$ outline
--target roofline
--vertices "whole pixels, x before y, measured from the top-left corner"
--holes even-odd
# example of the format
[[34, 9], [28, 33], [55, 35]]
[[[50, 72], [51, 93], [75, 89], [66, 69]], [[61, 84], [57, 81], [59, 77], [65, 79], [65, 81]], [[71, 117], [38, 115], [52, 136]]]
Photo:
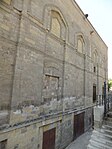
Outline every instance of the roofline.
[[[96, 33], [100, 38], [103, 42], [107, 48], [108, 48], [108, 47], [104, 41], [96, 30], [95, 28], [89, 20], [88, 17], [86, 20], [88, 21], [89, 25], [93, 28]], [[76, 4], [76, 5], [82, 14], [84, 17], [85, 15], [83, 11], [75, 0], [72, 1]]]

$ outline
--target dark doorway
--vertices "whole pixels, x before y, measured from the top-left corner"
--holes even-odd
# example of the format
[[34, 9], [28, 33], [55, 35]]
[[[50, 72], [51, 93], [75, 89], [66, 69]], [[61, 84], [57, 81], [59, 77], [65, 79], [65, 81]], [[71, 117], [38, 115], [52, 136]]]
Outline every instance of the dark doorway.
[[93, 103], [97, 102], [96, 101], [96, 85], [93, 85]]
[[51, 129], [47, 131], [46, 130], [43, 134], [43, 149], [55, 149], [55, 136], [56, 128], [52, 128], [54, 129]]
[[3, 140], [5, 141], [1, 141], [0, 144], [0, 149], [6, 149], [7, 141], [8, 140]]
[[77, 115], [74, 115], [74, 139], [75, 139], [84, 133], [84, 112]]

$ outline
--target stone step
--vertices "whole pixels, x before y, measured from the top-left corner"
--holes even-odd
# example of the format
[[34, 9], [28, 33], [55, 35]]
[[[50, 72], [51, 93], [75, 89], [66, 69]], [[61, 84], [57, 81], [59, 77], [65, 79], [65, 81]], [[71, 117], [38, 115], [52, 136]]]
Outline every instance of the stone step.
[[91, 138], [104, 139], [104, 140], [109, 142], [110, 141], [111, 143], [112, 139], [104, 136], [105, 135], [100, 135], [96, 133], [97, 134], [92, 134]]
[[87, 147], [87, 149], [100, 149], [89, 144]]
[[112, 137], [112, 130], [107, 129], [102, 127], [102, 130], [101, 128], [100, 132], [111, 135]]
[[101, 138], [97, 136], [92, 135], [91, 138], [93, 140], [102, 144], [104, 144], [110, 146], [112, 149], [112, 141], [108, 140], [104, 138]]
[[112, 126], [108, 125], [103, 125], [102, 127], [103, 129], [107, 129], [112, 131]]
[[90, 144], [87, 146], [91, 145], [89, 146], [95, 149], [102, 149], [102, 148], [93, 143], [93, 145], [90, 141]]
[[109, 121], [107, 120], [103, 122], [105, 123], [103, 124], [107, 125], [112, 126], [112, 121]]
[[107, 116], [107, 121], [108, 121], [112, 122], [112, 118], [108, 117]]
[[108, 140], [112, 140], [112, 136], [108, 134], [107, 134], [94, 130], [92, 134], [95, 136], [98, 136], [100, 138], [104, 138]]
[[100, 136], [104, 136], [108, 138], [112, 139], [112, 135], [105, 133], [104, 130], [99, 130], [101, 131], [94, 130], [93, 133], [94, 135], [94, 133]]
[[100, 149], [112, 149], [112, 147], [109, 146], [95, 141], [94, 140], [90, 140], [91, 145], [93, 146], [93, 145]]
[[105, 149], [101, 147], [103, 146], [99, 146], [95, 141], [91, 140], [90, 141], [90, 145], [96, 148], [97, 149]]

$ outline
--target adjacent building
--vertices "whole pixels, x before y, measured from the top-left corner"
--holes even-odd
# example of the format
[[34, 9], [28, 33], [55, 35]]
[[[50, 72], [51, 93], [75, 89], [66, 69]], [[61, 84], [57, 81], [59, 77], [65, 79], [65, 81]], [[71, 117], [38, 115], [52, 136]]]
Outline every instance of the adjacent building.
[[1, 0], [0, 3], [0, 149], [63, 149], [74, 139], [75, 139], [90, 128], [93, 122], [93, 107], [97, 100], [97, 95], [102, 95], [103, 91], [103, 83], [107, 80], [108, 72], [107, 61], [108, 63], [108, 49], [106, 45], [90, 22], [87, 17], [88, 15], [83, 13], [82, 11], [74, 0]]

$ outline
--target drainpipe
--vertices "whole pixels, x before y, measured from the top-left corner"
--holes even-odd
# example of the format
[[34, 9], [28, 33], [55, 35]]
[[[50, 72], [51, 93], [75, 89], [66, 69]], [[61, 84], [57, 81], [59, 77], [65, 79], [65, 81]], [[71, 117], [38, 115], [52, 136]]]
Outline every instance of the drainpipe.
[[85, 98], [86, 94], [86, 90], [85, 92], [86, 88], [86, 55], [84, 55], [84, 94], [83, 92], [84, 96], [84, 108], [86, 105], [85, 101], [86, 102], [85, 100], [87, 99], [85, 99], [86, 97]]
[[63, 105], [64, 91], [64, 85], [65, 71], [65, 58], [66, 46], [66, 42], [67, 41], [63, 40], [64, 47], [63, 58], [63, 62], [62, 75], [62, 92], [61, 96], [62, 104], [62, 110], [64, 113]]
[[106, 95], [106, 81], [105, 79], [104, 86], [104, 118], [106, 115], [107, 109], [106, 105], [107, 107]]
[[97, 106], [99, 103], [99, 67], [97, 63]]
[[66, 42], [67, 41], [63, 40], [64, 47], [63, 56], [63, 62], [62, 75], [62, 90], [61, 97], [62, 111], [62, 125], [60, 133], [61, 136], [60, 141], [60, 149], [61, 147], [62, 143], [62, 139], [63, 135], [62, 137], [63, 131], [63, 125], [64, 113], [63, 115], [64, 111], [64, 100], [63, 102], [64, 98], [64, 85], [65, 71], [65, 58], [66, 46]]

